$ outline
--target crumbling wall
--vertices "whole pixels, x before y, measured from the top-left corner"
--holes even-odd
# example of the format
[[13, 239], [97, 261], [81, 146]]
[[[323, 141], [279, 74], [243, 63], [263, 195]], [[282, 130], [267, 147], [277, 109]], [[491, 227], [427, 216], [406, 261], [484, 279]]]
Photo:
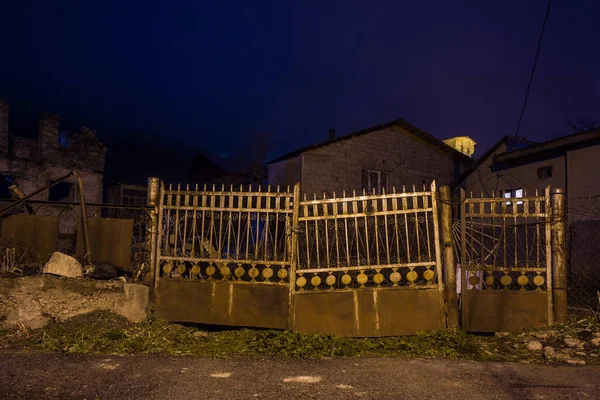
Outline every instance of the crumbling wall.
[[143, 321], [147, 316], [149, 293], [149, 288], [144, 285], [65, 278], [44, 275], [18, 278], [0, 278], [0, 324], [7, 327], [20, 324], [28, 328], [35, 329], [44, 327], [51, 321], [63, 321], [78, 315], [104, 310], [120, 314], [134, 322]]
[[[106, 147], [97, 139], [95, 131], [85, 127], [80, 128], [80, 130], [61, 137], [60, 129], [60, 119], [58, 115], [49, 113], [40, 113], [39, 120], [38, 140], [11, 135], [8, 130], [9, 108], [6, 99], [0, 99], [0, 173], [11, 177], [14, 183], [18, 185], [25, 194], [29, 194], [66, 175], [73, 170], [77, 170], [82, 176], [85, 197], [88, 202], [101, 203], [103, 199], [103, 181]], [[67, 182], [73, 186], [70, 194], [65, 199], [51, 199], [58, 200], [76, 201], [78, 197], [77, 178], [71, 177]], [[49, 200], [51, 191], [47, 190], [35, 196], [34, 200]]]

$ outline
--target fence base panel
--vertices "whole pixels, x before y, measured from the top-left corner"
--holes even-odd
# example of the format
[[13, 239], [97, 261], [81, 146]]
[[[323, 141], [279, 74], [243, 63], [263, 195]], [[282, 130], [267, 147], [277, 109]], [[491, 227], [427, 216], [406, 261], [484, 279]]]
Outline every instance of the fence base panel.
[[548, 298], [545, 291], [525, 293], [469, 293], [463, 297], [463, 309], [467, 309], [468, 313], [463, 313], [463, 328], [468, 332], [500, 332], [521, 333], [525, 330], [548, 325]]
[[293, 310], [294, 330], [300, 333], [312, 333], [331, 334], [344, 337], [380, 337], [389, 336], [412, 335], [424, 330], [442, 328], [440, 320], [439, 298], [440, 294], [436, 287], [429, 289], [399, 290], [395, 289], [383, 290], [368, 289], [338, 292], [296, 292], [293, 297]]
[[287, 285], [245, 285], [228, 282], [212, 281], [188, 281], [161, 279], [158, 285], [158, 300], [156, 306], [156, 312], [157, 316], [168, 321], [177, 322], [187, 322], [224, 325], [284, 329], [288, 329], [288, 313], [289, 289]]

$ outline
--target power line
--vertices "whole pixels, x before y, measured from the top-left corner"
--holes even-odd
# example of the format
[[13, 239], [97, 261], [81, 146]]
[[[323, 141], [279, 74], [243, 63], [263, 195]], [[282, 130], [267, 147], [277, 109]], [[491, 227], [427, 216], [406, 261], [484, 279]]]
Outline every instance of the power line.
[[542, 41], [545, 29], [546, 23], [548, 18], [551, 5], [551, 0], [549, 0], [544, 20], [538, 41], [534, 62], [529, 79], [525, 95], [525, 97], [516, 129], [514, 137], [516, 139], [519, 131], [528, 100], [531, 85], [535, 72], [539, 56]]

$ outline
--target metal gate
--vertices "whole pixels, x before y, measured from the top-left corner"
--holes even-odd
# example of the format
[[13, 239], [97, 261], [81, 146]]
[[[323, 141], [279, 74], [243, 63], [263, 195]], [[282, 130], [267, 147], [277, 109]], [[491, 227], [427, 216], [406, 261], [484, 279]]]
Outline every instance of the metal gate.
[[401, 193], [352, 195], [318, 199], [301, 201], [298, 229], [297, 267], [294, 273], [292, 306], [293, 328], [300, 332], [316, 332], [348, 336], [384, 336], [410, 334], [423, 330], [444, 327], [440, 248], [435, 181], [430, 188], [409, 192], [403, 188]]
[[194, 189], [169, 186], [168, 190], [160, 183], [156, 239], [156, 313], [162, 318], [173, 321], [276, 328], [287, 328], [289, 313], [289, 281], [291, 266], [291, 233], [294, 193], [289, 190], [261, 191], [261, 187], [236, 190], [232, 187]]
[[285, 191], [255, 188], [221, 189], [168, 187], [156, 180], [151, 180], [149, 199], [153, 206], [152, 261], [154, 268], [157, 316], [172, 321], [291, 329], [301, 332], [333, 333], [342, 336], [378, 336], [412, 334], [425, 329], [445, 328], [437, 206], [435, 183], [418, 191], [365, 194], [300, 201], [299, 185]]
[[536, 326], [552, 324], [554, 315], [552, 281], [552, 210], [549, 186], [541, 193], [536, 192], [529, 196], [524, 192], [522, 198], [506, 198], [502, 195], [489, 198], [468, 196], [461, 189], [460, 204], [460, 219], [453, 224], [459, 259], [462, 321], [463, 330], [474, 332], [496, 332], [500, 331], [519, 332]]

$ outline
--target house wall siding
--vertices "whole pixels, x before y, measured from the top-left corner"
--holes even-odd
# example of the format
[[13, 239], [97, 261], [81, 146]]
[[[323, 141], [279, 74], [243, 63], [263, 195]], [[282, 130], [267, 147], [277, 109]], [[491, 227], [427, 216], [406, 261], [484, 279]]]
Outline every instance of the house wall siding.
[[345, 191], [349, 194], [353, 190], [361, 191], [362, 187], [362, 169], [369, 169], [389, 172], [388, 191], [394, 186], [400, 188], [405, 184], [411, 191], [413, 184], [419, 189], [424, 179], [428, 184], [434, 179], [438, 185], [450, 184], [460, 172], [460, 166], [448, 156], [392, 128], [388, 128], [337, 142], [302, 153], [302, 192], [309, 195], [316, 193], [319, 197], [325, 192], [329, 197], [335, 192], [338, 197]]
[[[472, 192], [474, 196], [478, 197], [483, 193], [483, 197], [491, 197], [494, 191], [498, 195], [501, 191], [521, 188], [525, 190], [528, 195], [534, 195], [535, 190], [543, 191], [545, 187], [549, 185], [553, 188], [565, 188], [566, 183], [565, 168], [565, 158], [561, 156], [536, 162], [495, 171], [492, 171], [493, 156], [491, 156], [466, 178], [462, 186], [468, 193]], [[552, 165], [552, 176], [544, 179], [539, 179], [537, 174], [538, 168]], [[506, 149], [505, 145], [501, 145], [495, 154], [504, 153]]]
[[279, 185], [282, 189], [288, 186], [293, 187], [296, 183], [301, 181], [302, 177], [302, 155], [298, 156], [275, 163], [268, 166], [268, 183], [273, 187]]

